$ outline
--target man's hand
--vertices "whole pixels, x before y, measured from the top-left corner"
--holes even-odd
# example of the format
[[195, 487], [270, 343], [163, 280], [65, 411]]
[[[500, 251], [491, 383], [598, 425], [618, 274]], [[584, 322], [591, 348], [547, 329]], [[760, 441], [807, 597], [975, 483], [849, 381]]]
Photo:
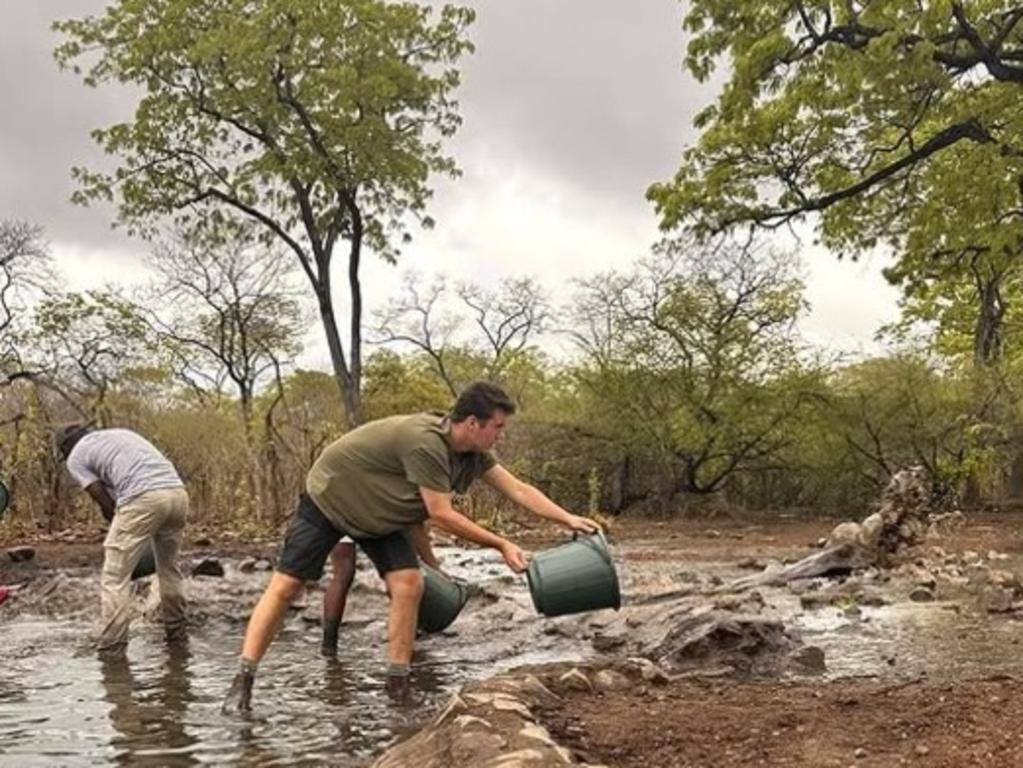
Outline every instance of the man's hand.
[[598, 523], [591, 519], [571, 514], [566, 522], [566, 526], [570, 529], [577, 532], [590, 534], [600, 532], [602, 529]]
[[499, 549], [507, 565], [516, 573], [521, 573], [525, 571], [528, 565], [526, 556], [524, 551], [516, 545], [508, 540], [504, 540]]

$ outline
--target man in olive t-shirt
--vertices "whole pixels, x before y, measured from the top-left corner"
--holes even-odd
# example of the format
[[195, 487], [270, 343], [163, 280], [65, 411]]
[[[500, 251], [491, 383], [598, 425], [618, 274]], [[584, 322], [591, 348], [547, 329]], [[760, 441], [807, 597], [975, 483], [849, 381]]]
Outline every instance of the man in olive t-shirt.
[[428, 521], [461, 538], [498, 550], [513, 572], [526, 570], [526, 554], [515, 544], [475, 524], [452, 507], [452, 493], [463, 492], [479, 477], [521, 507], [577, 531], [592, 532], [600, 529], [594, 521], [568, 513], [533, 486], [521, 481], [501, 466], [490, 452], [516, 407], [504, 391], [489, 382], [477, 382], [463, 390], [450, 414], [430, 413], [391, 417], [366, 424], [343, 436], [325, 449], [307, 475], [306, 488], [287, 531], [275, 574], [251, 615], [242, 648], [241, 665], [222, 708], [227, 712], [249, 710], [256, 667], [272, 641], [293, 598], [299, 594], [306, 580], [319, 579], [329, 552], [343, 535], [351, 536], [373, 563], [386, 583], [389, 599], [387, 691], [396, 699], [406, 699], [419, 602], [424, 589], [418, 559], [439, 568], [423, 524]]

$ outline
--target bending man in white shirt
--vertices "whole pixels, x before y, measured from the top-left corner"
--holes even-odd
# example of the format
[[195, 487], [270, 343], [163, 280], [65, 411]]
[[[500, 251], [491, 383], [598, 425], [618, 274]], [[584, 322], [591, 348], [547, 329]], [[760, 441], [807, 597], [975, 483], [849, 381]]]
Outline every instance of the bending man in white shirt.
[[179, 558], [189, 501], [184, 485], [171, 462], [143, 437], [128, 429], [92, 430], [82, 424], [60, 428], [55, 437], [56, 447], [73, 479], [99, 506], [110, 527], [104, 542], [104, 559], [101, 577], [101, 630], [97, 642], [100, 652], [123, 652], [127, 644], [131, 613], [130, 579], [133, 570], [152, 542], [155, 557], [165, 628], [169, 640], [183, 639], [185, 632], [185, 604]]

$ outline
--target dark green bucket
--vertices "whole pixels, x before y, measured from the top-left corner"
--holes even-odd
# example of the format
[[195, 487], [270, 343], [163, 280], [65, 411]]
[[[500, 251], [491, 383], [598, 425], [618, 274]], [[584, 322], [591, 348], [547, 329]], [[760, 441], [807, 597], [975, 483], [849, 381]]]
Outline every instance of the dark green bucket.
[[0, 480], [0, 518], [7, 508], [10, 498], [9, 492], [5, 484]]
[[134, 580], [147, 577], [156, 572], [155, 554], [151, 544], [146, 549], [139, 561], [136, 565], [131, 575], [131, 579]]
[[539, 613], [551, 617], [606, 608], [620, 609], [621, 597], [617, 574], [602, 533], [575, 538], [567, 544], [533, 554], [527, 570], [527, 576], [534, 606]]
[[440, 632], [448, 627], [460, 613], [468, 598], [468, 591], [464, 586], [425, 564], [421, 566], [424, 580], [424, 593], [420, 603], [417, 626], [420, 631], [430, 633]]

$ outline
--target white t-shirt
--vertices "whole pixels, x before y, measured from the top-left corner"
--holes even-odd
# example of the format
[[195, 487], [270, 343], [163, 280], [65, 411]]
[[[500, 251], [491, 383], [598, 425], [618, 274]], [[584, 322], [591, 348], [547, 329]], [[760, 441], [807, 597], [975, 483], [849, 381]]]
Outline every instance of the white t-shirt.
[[75, 445], [67, 459], [67, 468], [72, 477], [83, 489], [98, 481], [103, 484], [117, 506], [121, 506], [144, 493], [159, 489], [184, 487], [173, 465], [148, 441], [131, 430], [123, 429], [104, 429], [88, 433]]

